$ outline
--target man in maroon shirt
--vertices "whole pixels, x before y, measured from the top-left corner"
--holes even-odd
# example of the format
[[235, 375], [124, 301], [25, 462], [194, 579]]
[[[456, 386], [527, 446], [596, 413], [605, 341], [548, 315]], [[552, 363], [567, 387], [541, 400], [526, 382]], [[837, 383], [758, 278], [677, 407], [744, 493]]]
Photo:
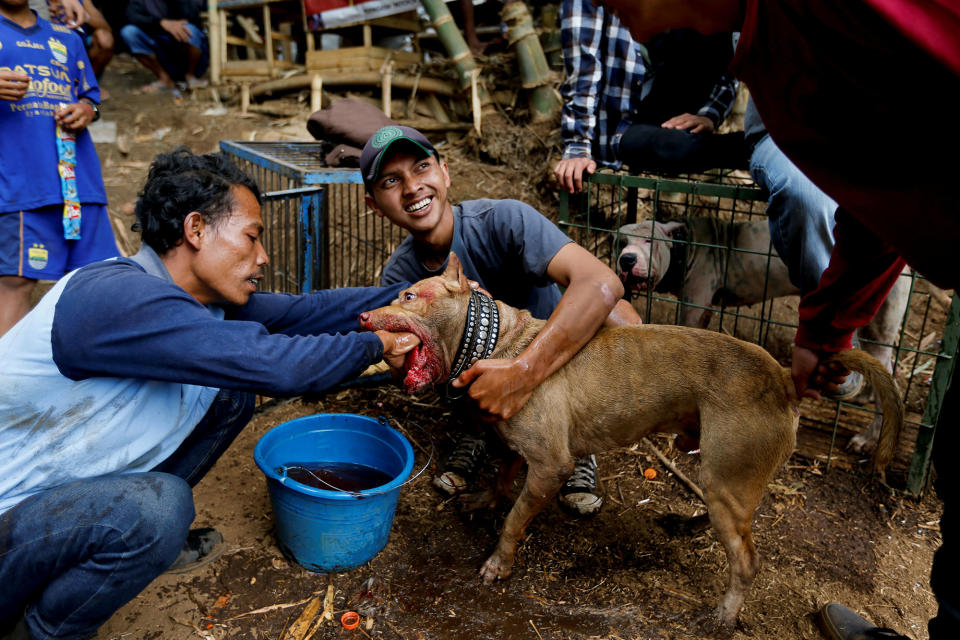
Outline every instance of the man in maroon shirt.
[[[951, 124], [960, 101], [960, 0], [763, 0], [606, 0], [639, 42], [669, 28], [692, 27], [703, 33], [740, 30], [741, 36], [732, 69], [746, 83], [773, 140], [807, 176], [838, 202], [834, 252], [817, 289], [802, 298], [792, 369], [798, 395], [812, 397], [835, 388], [836, 374], [819, 365], [822, 355], [849, 348], [852, 332], [870, 321], [906, 262], [940, 287], [960, 289], [960, 262], [955, 255], [960, 236], [960, 192], [955, 185], [957, 162], [942, 160], [960, 150], [960, 129]], [[941, 525], [943, 544], [934, 557], [931, 584], [939, 604], [939, 614], [929, 623], [930, 639], [960, 638], [960, 589], [948, 573], [960, 565], [960, 471], [947, 457], [960, 443], [960, 384], [948, 389], [938, 422], [934, 460], [938, 472], [937, 489], [945, 504]], [[844, 607], [829, 604], [820, 614], [825, 634], [834, 638], [903, 638], [890, 630], [877, 629]]]

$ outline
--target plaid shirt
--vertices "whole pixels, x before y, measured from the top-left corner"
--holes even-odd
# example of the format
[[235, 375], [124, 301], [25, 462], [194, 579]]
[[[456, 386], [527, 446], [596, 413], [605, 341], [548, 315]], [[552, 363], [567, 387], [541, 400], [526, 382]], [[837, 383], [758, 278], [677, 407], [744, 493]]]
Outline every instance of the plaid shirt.
[[[594, 6], [593, 0], [561, 0], [561, 33], [566, 80], [561, 88], [563, 100], [561, 132], [564, 143], [563, 158], [588, 157], [614, 169], [619, 169], [622, 163], [616, 158], [621, 136], [632, 123], [629, 118], [649, 92], [657, 67], [656, 61], [651, 64], [645, 47], [633, 41], [629, 32], [614, 15]], [[710, 118], [717, 127], [729, 113], [736, 98], [737, 82], [731, 73], [724, 73], [717, 81], [706, 103], [696, 113]]]

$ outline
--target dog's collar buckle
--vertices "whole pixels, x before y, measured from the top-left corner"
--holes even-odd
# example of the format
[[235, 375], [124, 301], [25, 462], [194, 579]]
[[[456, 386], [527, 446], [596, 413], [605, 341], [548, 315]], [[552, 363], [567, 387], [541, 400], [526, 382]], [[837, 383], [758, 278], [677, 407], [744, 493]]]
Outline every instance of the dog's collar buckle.
[[448, 382], [456, 378], [466, 369], [473, 365], [477, 360], [489, 358], [492, 354], [496, 346], [499, 330], [499, 313], [497, 305], [493, 299], [476, 290], [471, 290], [471, 295], [468, 307], [466, 323], [459, 347], [453, 361], [453, 366], [448, 378]]

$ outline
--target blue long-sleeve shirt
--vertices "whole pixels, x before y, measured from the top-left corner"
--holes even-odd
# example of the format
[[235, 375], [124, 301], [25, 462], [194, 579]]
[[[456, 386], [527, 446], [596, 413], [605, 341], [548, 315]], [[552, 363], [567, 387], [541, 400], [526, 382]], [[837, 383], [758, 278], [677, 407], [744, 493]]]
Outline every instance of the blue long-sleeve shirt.
[[382, 358], [382, 343], [375, 334], [355, 331], [360, 312], [388, 304], [404, 286], [327, 290], [301, 296], [257, 292], [244, 307], [209, 307], [201, 305], [172, 281], [155, 254], [139, 261], [124, 259], [95, 263], [64, 276], [30, 313], [0, 339], [0, 513], [34, 493], [78, 479], [108, 474], [150, 470], [173, 453], [201, 420], [221, 387], [285, 397], [319, 391], [355, 376]]

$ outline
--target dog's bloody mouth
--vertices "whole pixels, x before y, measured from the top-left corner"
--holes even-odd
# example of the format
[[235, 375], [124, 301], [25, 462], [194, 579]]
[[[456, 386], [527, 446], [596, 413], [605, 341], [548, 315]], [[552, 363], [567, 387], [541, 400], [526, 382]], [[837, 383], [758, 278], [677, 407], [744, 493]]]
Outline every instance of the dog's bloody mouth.
[[409, 332], [417, 335], [421, 343], [406, 354], [401, 372], [403, 377], [402, 383], [404, 390], [410, 393], [416, 393], [435, 383], [442, 381], [446, 370], [443, 363], [442, 351], [434, 336], [422, 326], [398, 314], [383, 313], [383, 309], [370, 312], [368, 317], [361, 320], [361, 326], [369, 330], [384, 330], [394, 332]]
[[434, 383], [436, 371], [431, 365], [436, 359], [430, 356], [430, 350], [424, 347], [422, 343], [408, 353], [404, 361], [403, 370], [403, 385], [405, 390], [410, 393], [415, 393]]

